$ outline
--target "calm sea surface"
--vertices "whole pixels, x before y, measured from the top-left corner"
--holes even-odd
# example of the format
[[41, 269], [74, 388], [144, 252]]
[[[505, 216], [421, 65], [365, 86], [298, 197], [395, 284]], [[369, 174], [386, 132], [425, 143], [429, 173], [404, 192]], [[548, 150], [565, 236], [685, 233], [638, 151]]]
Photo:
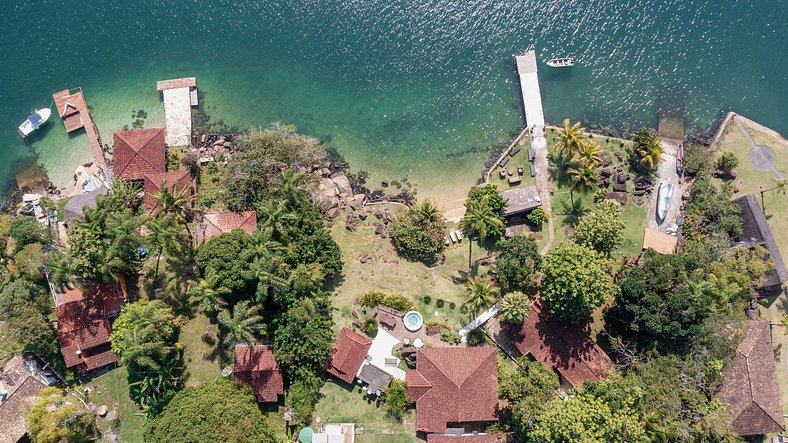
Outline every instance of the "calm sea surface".
[[214, 119], [244, 128], [280, 121], [294, 124], [303, 132], [323, 139], [343, 153], [355, 169], [370, 170], [375, 180], [408, 177], [422, 196], [432, 196], [446, 202], [461, 196], [492, 151], [507, 143], [524, 123], [512, 54], [534, 45], [542, 62], [553, 56], [574, 56], [580, 65], [563, 71], [539, 67], [546, 120], [556, 122], [568, 117], [619, 127], [623, 124], [656, 126], [659, 107], [684, 110], [687, 131], [708, 130], [726, 110], [734, 110], [788, 135], [788, 2], [781, 0], [533, 0], [508, 1], [468, 0], [266, 1], [46, 0], [39, 2], [4, 2], [0, 38], [0, 192], [7, 192], [16, 171], [35, 155], [56, 182], [69, 181], [75, 167], [91, 158], [85, 135], [67, 136], [57, 115], [27, 144], [17, 137], [16, 128], [32, 108], [50, 106], [52, 92], [81, 85], [103, 138], [111, 141], [111, 132], [133, 122], [132, 111], [147, 111], [146, 128], [163, 125], [163, 107], [155, 90], [156, 80], [196, 75], [207, 113]]

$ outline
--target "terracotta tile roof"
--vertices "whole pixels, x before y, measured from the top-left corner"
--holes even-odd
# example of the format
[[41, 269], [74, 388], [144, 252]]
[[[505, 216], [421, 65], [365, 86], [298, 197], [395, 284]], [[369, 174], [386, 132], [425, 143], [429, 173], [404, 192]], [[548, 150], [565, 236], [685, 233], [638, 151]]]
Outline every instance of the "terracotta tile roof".
[[278, 402], [278, 396], [284, 394], [284, 384], [282, 375], [274, 357], [273, 349], [267, 345], [259, 345], [251, 346], [244, 344], [239, 344], [235, 346], [233, 375], [235, 382], [248, 385], [256, 396], [259, 402]]
[[372, 343], [369, 339], [355, 332], [351, 329], [346, 327], [341, 330], [332, 349], [332, 355], [329, 359], [326, 366], [326, 371], [330, 374], [348, 383], [353, 383], [354, 378], [365, 359]]
[[211, 213], [205, 214], [201, 228], [199, 232], [201, 238], [200, 243], [205, 242], [224, 233], [230, 232], [235, 229], [240, 229], [250, 234], [257, 230], [257, 226], [256, 211], [245, 211], [243, 212], [231, 212]]
[[58, 324], [57, 329], [62, 353], [67, 367], [76, 367], [81, 371], [87, 371], [116, 362], [117, 358], [109, 349], [109, 336], [111, 332], [111, 322], [118, 314], [123, 303], [123, 299], [117, 285], [91, 284], [80, 298], [76, 297], [78, 290], [71, 291], [66, 301], [57, 307]]
[[734, 431], [743, 436], [758, 435], [783, 431], [785, 426], [780, 398], [780, 390], [777, 382], [774, 353], [771, 338], [771, 332], [768, 319], [749, 322], [747, 333], [739, 345], [735, 356], [724, 376], [716, 395], [721, 402], [732, 409], [732, 427]]
[[114, 139], [114, 177], [129, 180], [142, 180], [146, 174], [166, 172], [165, 131], [161, 128], [155, 129], [145, 129], [115, 132], [113, 135]]
[[481, 434], [475, 435], [471, 434], [461, 435], [437, 434], [427, 434], [427, 443], [509, 443], [514, 441], [514, 440], [511, 434], [501, 433], [497, 433], [493, 434]]
[[532, 310], [520, 326], [505, 326], [503, 330], [521, 354], [530, 355], [548, 367], [556, 371], [570, 384], [575, 387], [581, 387], [588, 380], [600, 381], [614, 369], [613, 363], [603, 350], [586, 334], [577, 326], [556, 321], [548, 312], [541, 299], [537, 299], [532, 306]]
[[441, 433], [446, 431], [447, 423], [464, 423], [493, 421], [497, 419], [496, 415], [498, 403], [497, 355], [495, 348], [423, 348], [418, 350], [416, 370], [406, 372], [406, 380], [410, 396], [416, 403], [416, 431]]
[[[171, 172], [147, 174], [144, 177], [144, 205], [149, 214], [155, 212], [158, 205], [153, 195], [166, 188], [174, 192], [180, 192], [186, 189], [191, 189], [191, 178], [188, 171], [179, 171], [175, 172]], [[191, 196], [191, 191], [187, 194]]]
[[645, 250], [650, 248], [661, 254], [673, 254], [677, 245], [678, 241], [677, 237], [658, 231], [658, 230], [646, 227], [644, 234], [643, 249]]

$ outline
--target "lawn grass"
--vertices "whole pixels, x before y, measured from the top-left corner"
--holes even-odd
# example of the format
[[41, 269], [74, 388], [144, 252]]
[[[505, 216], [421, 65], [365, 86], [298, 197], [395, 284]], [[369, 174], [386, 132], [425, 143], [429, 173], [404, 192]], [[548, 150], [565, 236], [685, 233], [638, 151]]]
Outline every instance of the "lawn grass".
[[[370, 290], [377, 289], [402, 294], [411, 298], [424, 317], [425, 321], [435, 320], [448, 322], [453, 329], [459, 329], [467, 319], [467, 315], [461, 314], [460, 307], [465, 300], [465, 287], [462, 281], [468, 271], [468, 240], [446, 249], [444, 261], [433, 268], [398, 257], [389, 239], [384, 239], [374, 234], [374, 223], [379, 221], [372, 215], [357, 225], [356, 232], [347, 232], [345, 218], [347, 213], [343, 212], [336, 220], [331, 230], [332, 236], [341, 248], [343, 263], [344, 277], [337, 289], [333, 305], [338, 309], [334, 317], [338, 327], [348, 326], [355, 320], [350, 313], [355, 299]], [[372, 205], [371, 210], [382, 210], [386, 207], [395, 214], [405, 210], [401, 205]], [[473, 260], [486, 256], [488, 252], [474, 243]], [[358, 259], [363, 253], [375, 257], [371, 263], [363, 264]], [[422, 298], [428, 294], [432, 299], [431, 305], [425, 305]], [[439, 309], [434, 303], [439, 299], [446, 301], [444, 307]], [[451, 303], [455, 303], [455, 309], [450, 308]]]
[[[145, 419], [140, 410], [129, 396], [128, 374], [125, 367], [121, 366], [93, 380], [89, 384], [92, 390], [89, 400], [97, 405], [107, 405], [111, 411], [115, 407], [118, 411], [120, 440], [126, 443], [142, 443], [144, 430]], [[106, 431], [111, 428], [112, 423], [101, 417], [97, 417], [97, 424], [102, 432]]]
[[521, 183], [514, 185], [510, 185], [508, 182], [509, 175], [502, 179], [499, 174], [500, 168], [496, 168], [490, 176], [490, 183], [497, 185], [502, 190], [521, 187], [532, 186], [536, 184], [535, 177], [531, 177], [530, 174], [528, 156], [528, 150], [531, 147], [530, 140], [526, 139], [526, 142], [522, 145], [520, 145], [520, 151], [507, 162], [506, 169], [511, 171], [517, 176], [517, 167], [522, 166], [525, 172], [520, 176], [521, 180]]
[[320, 417], [320, 423], [355, 423], [356, 430], [361, 433], [354, 439], [358, 443], [401, 443], [418, 442], [415, 432], [415, 415], [413, 409], [407, 410], [401, 423], [389, 418], [382, 407], [377, 406], [375, 400], [367, 397], [358, 385], [352, 387], [342, 386], [332, 381], [328, 381], [320, 391], [321, 397], [316, 407], [314, 417]]
[[182, 326], [178, 341], [184, 345], [184, 358], [188, 374], [187, 385], [194, 385], [215, 380], [221, 377], [221, 360], [217, 342], [218, 334], [218, 326], [211, 324], [204, 314], [199, 314]]
[[[627, 204], [622, 207], [622, 217], [625, 224], [623, 244], [612, 253], [613, 258], [638, 255], [642, 249], [645, 224], [648, 208], [648, 196], [640, 197], [633, 196], [634, 184], [631, 179], [627, 184], [629, 193]], [[565, 181], [558, 179], [553, 179], [555, 190], [551, 201], [555, 232], [555, 244], [564, 241], [568, 241], [567, 229], [574, 225], [578, 220], [578, 216], [572, 214], [572, 203], [568, 185]], [[616, 167], [621, 166], [624, 172], [634, 176], [626, 159], [625, 150], [632, 142], [607, 137], [595, 136], [594, 140], [602, 147], [603, 152], [614, 161], [608, 168], [615, 171]], [[585, 194], [574, 192], [574, 203], [579, 215], [594, 208], [593, 193]], [[548, 149], [552, 155], [555, 151], [556, 137], [554, 129], [547, 129]], [[621, 154], [624, 161], [618, 162], [615, 153]], [[555, 164], [551, 164], [551, 168], [555, 168]]]
[[57, 215], [57, 222], [64, 222], [66, 216], [65, 211], [65, 207], [69, 200], [70, 201], [72, 197], [65, 197], [57, 200], [56, 199]]

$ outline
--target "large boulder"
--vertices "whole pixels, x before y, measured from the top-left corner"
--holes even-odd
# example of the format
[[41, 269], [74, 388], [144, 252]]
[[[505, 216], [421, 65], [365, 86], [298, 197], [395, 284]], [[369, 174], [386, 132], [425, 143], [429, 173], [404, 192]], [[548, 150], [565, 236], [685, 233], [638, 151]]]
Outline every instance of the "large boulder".
[[613, 191], [616, 192], [621, 192], [626, 193], [627, 191], [627, 186], [625, 182], [624, 183], [620, 183], [617, 181], [613, 183]]
[[336, 186], [338, 191], [339, 197], [345, 201], [348, 201], [353, 198], [353, 193], [350, 181], [346, 175], [342, 172], [338, 172], [331, 175], [330, 179], [334, 182]]
[[318, 192], [326, 208], [330, 209], [334, 208], [338, 206], [339, 198], [339, 191], [337, 187], [336, 183], [329, 178], [321, 178], [318, 185]]
[[607, 194], [605, 198], [610, 199], [618, 202], [622, 205], [625, 205], [627, 202], [627, 193], [625, 192], [618, 192], [614, 191]]

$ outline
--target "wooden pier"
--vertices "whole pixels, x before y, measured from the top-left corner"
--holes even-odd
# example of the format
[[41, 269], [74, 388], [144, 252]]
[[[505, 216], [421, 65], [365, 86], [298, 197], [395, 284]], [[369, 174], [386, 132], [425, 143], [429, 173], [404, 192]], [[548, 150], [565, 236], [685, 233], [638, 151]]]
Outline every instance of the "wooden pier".
[[538, 77], [537, 61], [535, 51], [531, 50], [521, 54], [516, 54], [515, 57], [519, 76], [527, 127], [531, 130], [531, 136], [532, 146], [536, 149], [546, 148], [545, 129], [545, 123]]
[[70, 133], [79, 129], [84, 128], [89, 140], [95, 163], [100, 166], [106, 165], [99, 133], [89, 114], [88, 108], [81, 88], [77, 88], [73, 90], [65, 90], [52, 94], [57, 111], [63, 122], [66, 131]]

